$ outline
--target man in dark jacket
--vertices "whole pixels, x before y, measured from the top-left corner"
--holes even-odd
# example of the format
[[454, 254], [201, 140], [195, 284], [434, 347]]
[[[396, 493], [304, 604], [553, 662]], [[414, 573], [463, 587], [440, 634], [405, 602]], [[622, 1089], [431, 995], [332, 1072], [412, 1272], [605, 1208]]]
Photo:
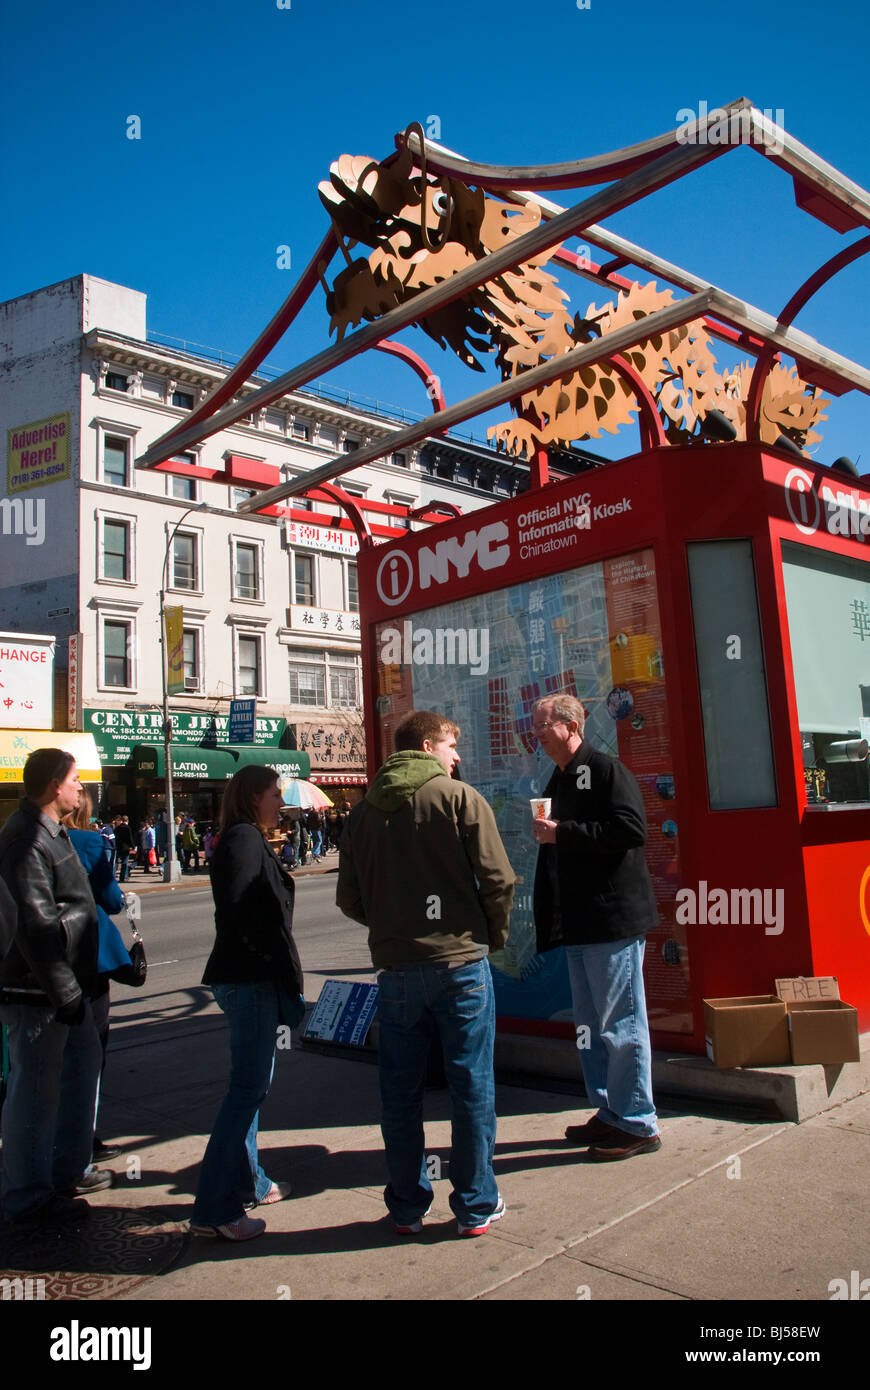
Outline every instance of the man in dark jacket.
[[116, 853], [119, 870], [119, 882], [123, 883], [130, 879], [130, 858], [133, 848], [133, 839], [127, 816], [122, 816], [117, 818], [115, 826]]
[[537, 700], [533, 708], [533, 729], [544, 751], [558, 765], [542, 795], [551, 799], [551, 816], [532, 821], [540, 849], [534, 888], [534, 908], [539, 952], [565, 945], [571, 983], [578, 1047], [587, 1095], [598, 1110], [586, 1124], [568, 1127], [568, 1142], [591, 1145], [590, 1156], [597, 1161], [614, 1161], [661, 1148], [651, 1087], [651, 1055], [642, 970], [645, 934], [656, 924], [656, 906], [643, 850], [647, 831], [641, 793], [634, 776], [618, 760], [592, 749], [584, 739], [585, 710], [578, 699], [560, 695]]
[[424, 1151], [422, 1104], [431, 1041], [440, 1038], [452, 1107], [451, 1204], [461, 1235], [480, 1235], [506, 1211], [492, 1169], [495, 1134], [493, 1059], [495, 1012], [488, 953], [505, 945], [515, 879], [487, 801], [471, 787], [450, 777], [460, 757], [456, 752], [457, 726], [442, 715], [420, 710], [405, 716], [395, 732], [396, 753], [383, 764], [362, 802], [351, 812], [342, 834], [336, 904], [347, 915], [367, 925], [373, 962], [378, 971], [379, 1060], [383, 1132], [389, 1177], [385, 1200], [399, 1234], [418, 1233], [433, 1198]]
[[96, 908], [86, 874], [59, 819], [77, 807], [81, 788], [73, 757], [59, 749], [40, 749], [30, 755], [23, 770], [24, 800], [0, 833], [0, 872], [17, 906], [18, 920], [14, 938], [0, 966], [0, 1019], [7, 1029], [10, 1053], [10, 1081], [2, 1115], [4, 1212], [9, 1220], [65, 1221], [87, 1215], [87, 1203], [74, 1200], [74, 1189], [90, 1163], [95, 1103], [102, 1052], [88, 996], [96, 982], [98, 940]]

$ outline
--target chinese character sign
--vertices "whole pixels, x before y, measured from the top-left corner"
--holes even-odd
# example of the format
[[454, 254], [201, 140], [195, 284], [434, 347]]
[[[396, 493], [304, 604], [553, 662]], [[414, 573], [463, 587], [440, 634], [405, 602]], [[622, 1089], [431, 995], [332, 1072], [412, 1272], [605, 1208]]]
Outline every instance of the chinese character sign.
[[301, 605], [290, 605], [290, 626], [294, 629], [303, 629], [319, 633], [360, 639], [360, 623], [359, 614], [343, 610], [337, 610]]

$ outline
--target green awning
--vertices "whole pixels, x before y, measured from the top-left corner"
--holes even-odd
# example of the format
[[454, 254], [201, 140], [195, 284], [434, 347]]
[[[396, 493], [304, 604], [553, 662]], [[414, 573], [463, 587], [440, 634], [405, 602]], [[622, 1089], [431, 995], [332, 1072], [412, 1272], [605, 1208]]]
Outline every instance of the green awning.
[[[271, 766], [284, 778], [308, 778], [310, 771], [310, 757], [305, 751], [286, 750], [267, 745], [226, 745], [219, 748], [206, 748], [177, 743], [170, 744], [173, 778], [203, 781], [225, 781], [230, 779], [240, 767], [248, 765]], [[142, 778], [165, 778], [165, 752], [163, 744], [136, 744], [132, 751], [132, 762], [135, 775]]]
[[269, 766], [274, 768], [282, 778], [293, 778], [308, 779], [310, 774], [310, 758], [308, 752], [272, 747], [265, 745], [237, 745], [232, 745], [231, 752], [235, 762], [235, 769], [248, 765]]
[[[170, 745], [173, 778], [179, 779], [224, 781], [232, 777], [237, 768], [235, 761], [224, 749], [220, 750], [174, 743]], [[159, 744], [137, 744], [132, 751], [132, 760], [135, 776], [145, 778], [163, 778], [166, 771], [164, 746]]]

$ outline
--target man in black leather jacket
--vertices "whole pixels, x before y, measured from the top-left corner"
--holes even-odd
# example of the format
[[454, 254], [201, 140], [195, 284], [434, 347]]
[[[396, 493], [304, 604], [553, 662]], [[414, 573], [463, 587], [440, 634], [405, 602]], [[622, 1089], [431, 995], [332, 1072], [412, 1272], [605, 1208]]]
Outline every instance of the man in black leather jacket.
[[[86, 1203], [73, 1200], [74, 1189], [90, 1164], [94, 1112], [101, 1053], [88, 995], [96, 977], [98, 940], [97, 915], [88, 880], [60, 818], [77, 807], [81, 790], [74, 759], [60, 749], [40, 749], [30, 755], [23, 770], [24, 800], [0, 833], [0, 872], [17, 906], [18, 922], [13, 941], [0, 965], [0, 1020], [7, 1027], [10, 1055], [10, 1081], [2, 1115], [4, 1212], [9, 1220], [66, 1220], [88, 1214]], [[94, 1179], [89, 1186], [106, 1185]]]

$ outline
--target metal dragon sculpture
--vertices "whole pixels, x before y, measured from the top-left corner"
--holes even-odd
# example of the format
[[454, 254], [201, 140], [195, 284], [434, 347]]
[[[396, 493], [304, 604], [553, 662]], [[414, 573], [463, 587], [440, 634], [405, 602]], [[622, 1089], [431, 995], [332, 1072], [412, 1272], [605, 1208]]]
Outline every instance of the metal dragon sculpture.
[[[319, 185], [320, 197], [331, 217], [346, 264], [330, 286], [321, 274], [332, 331], [341, 339], [348, 328], [375, 319], [534, 228], [542, 217], [541, 207], [530, 201], [517, 207], [451, 177], [427, 178], [425, 161], [408, 149], [410, 126], [398, 155], [381, 163], [364, 156], [343, 155], [330, 166], [330, 179]], [[482, 371], [481, 355], [492, 355], [504, 381], [674, 302], [673, 293], [652, 281], [619, 291], [615, 302], [572, 313], [565, 292], [547, 267], [560, 250], [557, 245], [421, 319], [418, 326], [472, 369]], [[700, 319], [638, 344], [623, 355], [651, 392], [669, 443], [683, 444], [700, 437], [702, 419], [712, 409], [725, 416], [743, 439], [752, 363], [718, 370], [710, 335]], [[605, 361], [517, 397], [513, 407], [518, 416], [488, 429], [500, 448], [515, 456], [619, 431], [638, 408], [631, 383]], [[815, 429], [828, 402], [793, 369], [775, 365], [766, 378], [760, 412], [760, 438], [769, 444], [784, 434], [802, 449], [821, 439]], [[368, 257], [350, 255], [358, 243], [373, 249]]]

